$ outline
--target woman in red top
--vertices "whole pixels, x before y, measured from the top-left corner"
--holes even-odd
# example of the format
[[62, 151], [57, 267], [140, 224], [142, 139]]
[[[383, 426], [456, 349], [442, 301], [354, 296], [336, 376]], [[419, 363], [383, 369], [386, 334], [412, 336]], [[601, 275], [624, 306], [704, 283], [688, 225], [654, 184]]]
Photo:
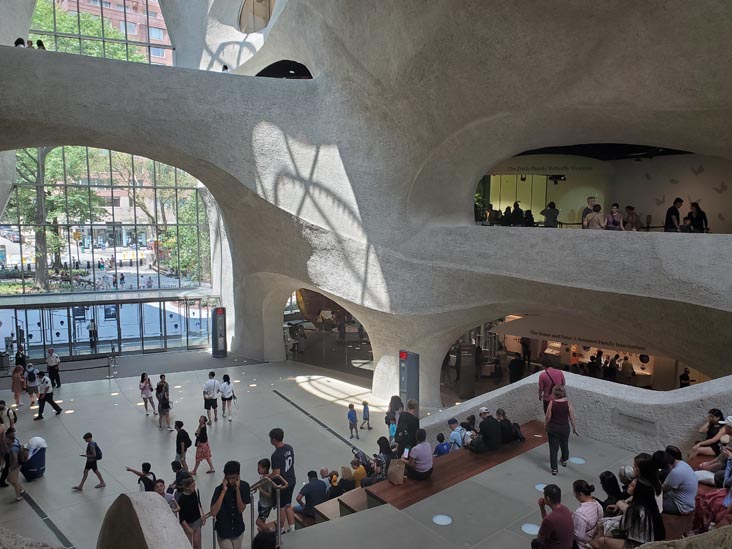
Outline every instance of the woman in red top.
[[555, 386], [553, 389], [553, 399], [549, 404], [546, 412], [545, 425], [548, 438], [550, 453], [550, 463], [552, 475], [558, 474], [557, 459], [557, 453], [561, 447], [561, 465], [565, 467], [569, 456], [568, 444], [570, 433], [570, 426], [575, 435], [578, 435], [575, 425], [573, 407], [567, 400], [565, 386]]

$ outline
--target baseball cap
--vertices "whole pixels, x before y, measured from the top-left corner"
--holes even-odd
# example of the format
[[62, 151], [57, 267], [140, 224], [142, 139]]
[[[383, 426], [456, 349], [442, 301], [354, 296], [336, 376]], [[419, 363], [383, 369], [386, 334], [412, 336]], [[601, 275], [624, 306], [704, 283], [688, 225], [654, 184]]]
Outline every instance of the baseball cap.
[[450, 418], [447, 423], [448, 423], [448, 425], [458, 424], [458, 422], [456, 418]]
[[[487, 407], [480, 407], [479, 410], [479, 414], [487, 413], [490, 414], [490, 413]], [[729, 416], [731, 417], [727, 419], [732, 419], [732, 416]]]
[[717, 423], [724, 425], [732, 425], [732, 416], [728, 416], [723, 420], [721, 420]]

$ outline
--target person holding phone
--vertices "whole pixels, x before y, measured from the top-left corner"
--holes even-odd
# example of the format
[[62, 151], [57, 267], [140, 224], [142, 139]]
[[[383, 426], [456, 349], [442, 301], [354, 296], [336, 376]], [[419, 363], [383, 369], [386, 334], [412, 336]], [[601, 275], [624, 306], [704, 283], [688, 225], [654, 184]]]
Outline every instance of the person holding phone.
[[426, 431], [423, 429], [418, 429], [416, 435], [417, 444], [411, 448], [405, 448], [402, 458], [406, 465], [406, 473], [407, 477], [413, 480], [425, 480], [431, 477], [433, 469], [433, 459], [431, 446], [426, 440]]
[[243, 513], [250, 501], [250, 487], [248, 483], [240, 480], [240, 463], [236, 461], [228, 461], [224, 467], [224, 480], [214, 491], [211, 502], [210, 515], [216, 518], [215, 524], [218, 546], [222, 549], [242, 549], [245, 526]]

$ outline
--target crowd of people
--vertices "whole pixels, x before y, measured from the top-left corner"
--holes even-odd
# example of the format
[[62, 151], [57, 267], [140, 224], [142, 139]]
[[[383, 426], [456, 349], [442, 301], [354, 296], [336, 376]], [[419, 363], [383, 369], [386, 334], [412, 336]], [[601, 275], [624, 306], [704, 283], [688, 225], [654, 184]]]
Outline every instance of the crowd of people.
[[[597, 230], [628, 231], [638, 231], [645, 227], [633, 205], [626, 205], [623, 214], [618, 203], [612, 203], [609, 211], [603, 212], [602, 206], [598, 204], [595, 196], [588, 196], [587, 205], [582, 212], [581, 223], [582, 229]], [[480, 220], [484, 226], [511, 226], [534, 227], [539, 225], [550, 228], [556, 228], [560, 225], [559, 218], [560, 211], [554, 202], [549, 202], [539, 214], [544, 218], [543, 223], [537, 223], [531, 210], [523, 210], [520, 206], [520, 201], [515, 201], [512, 209], [509, 205], [503, 212], [495, 209], [491, 203], [485, 211], [476, 205], [476, 221]], [[683, 199], [677, 197], [667, 211], [664, 222], [664, 232], [710, 233], [708, 218], [697, 202], [692, 202], [688, 213], [682, 220], [680, 211], [684, 203]]]
[[43, 40], [37, 39], [34, 47], [34, 42], [30, 39], [26, 40], [20, 37], [15, 40], [14, 45], [16, 47], [32, 49], [36, 49], [44, 51], [46, 50]]

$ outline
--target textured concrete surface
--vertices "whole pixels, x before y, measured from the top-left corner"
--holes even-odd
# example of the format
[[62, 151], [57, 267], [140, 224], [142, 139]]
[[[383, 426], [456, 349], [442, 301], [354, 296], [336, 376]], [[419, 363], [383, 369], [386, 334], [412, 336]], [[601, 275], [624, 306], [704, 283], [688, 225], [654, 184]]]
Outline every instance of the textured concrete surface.
[[50, 545], [19, 536], [13, 532], [4, 528], [0, 528], [0, 549], [59, 549], [60, 546], [56, 545]]
[[[727, 409], [729, 400], [728, 395], [732, 387], [732, 375], [706, 383], [672, 391], [659, 392], [627, 386], [565, 372], [568, 397], [575, 409], [577, 429], [581, 437], [586, 437], [634, 452], [651, 452], [672, 444], [688, 451], [699, 437], [698, 429], [710, 408]], [[438, 432], [447, 432], [447, 420], [457, 416], [462, 422], [468, 414], [476, 414], [479, 407], [485, 406], [494, 413], [497, 408], [504, 408], [511, 420], [521, 423], [535, 419], [543, 419], [542, 405], [538, 398], [538, 373], [514, 383], [422, 418], [421, 425], [428, 432], [428, 439], [432, 440]]]
[[[231, 260], [219, 276], [232, 317], [231, 348], [255, 359], [282, 360], [281, 313], [288, 294], [299, 287], [312, 288], [341, 303], [365, 325], [374, 348], [374, 391], [385, 397], [395, 391], [398, 348], [408, 348], [422, 355], [421, 401], [439, 408], [439, 367], [449, 344], [467, 328], [508, 313], [545, 311], [569, 315], [611, 330], [618, 337], [656, 348], [712, 376], [729, 374], [727, 340], [732, 324], [732, 286], [729, 275], [732, 244], [725, 235], [618, 234], [590, 231], [491, 230], [472, 224], [472, 199], [476, 181], [493, 165], [528, 148], [584, 142], [626, 142], [659, 145], [730, 158], [732, 149], [730, 52], [726, 45], [732, 8], [724, 1], [682, 2], [612, 0], [599, 7], [575, 0], [549, 6], [498, 0], [492, 3], [407, 0], [373, 5], [353, 0], [278, 0], [272, 21], [256, 44], [238, 30], [238, 1], [220, 0], [193, 3], [169, 0], [162, 3], [183, 66], [209, 68], [229, 59], [242, 75], [145, 66], [59, 54], [0, 49], [0, 102], [0, 150], [43, 144], [85, 144], [141, 154], [185, 169], [206, 184], [220, 207]], [[247, 78], [279, 58], [302, 61], [317, 78], [309, 81]]]
[[189, 543], [177, 519], [164, 499], [154, 492], [130, 492], [121, 495], [110, 505], [101, 527], [96, 545], [97, 549], [125, 549], [132, 547], [143, 549], [152, 549], [160, 547], [186, 547]]

